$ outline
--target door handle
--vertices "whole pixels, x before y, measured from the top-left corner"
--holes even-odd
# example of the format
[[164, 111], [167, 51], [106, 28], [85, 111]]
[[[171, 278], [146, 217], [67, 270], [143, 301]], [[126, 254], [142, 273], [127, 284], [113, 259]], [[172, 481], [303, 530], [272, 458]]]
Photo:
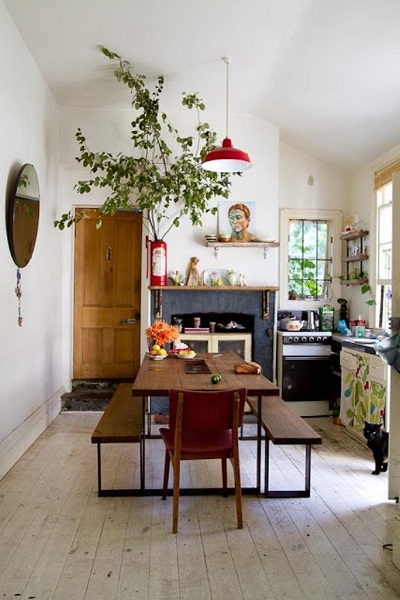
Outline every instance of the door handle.
[[138, 322], [138, 320], [134, 318], [126, 318], [128, 319], [124, 319], [120, 320], [120, 324], [122, 325], [127, 324], [134, 324]]

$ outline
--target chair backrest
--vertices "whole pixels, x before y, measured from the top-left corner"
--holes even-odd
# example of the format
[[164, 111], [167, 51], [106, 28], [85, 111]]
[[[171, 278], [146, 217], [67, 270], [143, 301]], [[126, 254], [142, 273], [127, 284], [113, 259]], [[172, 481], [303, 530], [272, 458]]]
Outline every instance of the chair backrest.
[[209, 431], [218, 431], [232, 429], [235, 402], [238, 401], [238, 427], [242, 423], [244, 408], [247, 392], [245, 388], [219, 391], [202, 391], [180, 390], [176, 389], [170, 390], [169, 399], [169, 427], [174, 430], [175, 426], [178, 407], [179, 397], [183, 398], [182, 427], [184, 431], [202, 432]]

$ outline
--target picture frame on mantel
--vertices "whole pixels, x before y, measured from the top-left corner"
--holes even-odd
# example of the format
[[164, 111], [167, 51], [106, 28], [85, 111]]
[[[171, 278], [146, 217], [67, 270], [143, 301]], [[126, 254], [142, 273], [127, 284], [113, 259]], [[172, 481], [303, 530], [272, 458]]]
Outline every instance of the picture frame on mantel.
[[[218, 206], [218, 235], [221, 242], [221, 236], [226, 237], [226, 241], [235, 242], [243, 241], [244, 242], [255, 240], [256, 222], [256, 203], [252, 201], [241, 202], [225, 201], [219, 201]], [[237, 213], [237, 220], [242, 215], [247, 222], [245, 230], [245, 236], [242, 240], [236, 236], [242, 231], [234, 227], [232, 220], [229, 215], [231, 210]]]

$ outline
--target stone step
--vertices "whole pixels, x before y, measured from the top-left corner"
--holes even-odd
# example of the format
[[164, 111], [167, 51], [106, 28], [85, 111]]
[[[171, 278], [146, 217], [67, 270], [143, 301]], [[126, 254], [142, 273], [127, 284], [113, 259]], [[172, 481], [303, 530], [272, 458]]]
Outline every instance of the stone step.
[[61, 400], [61, 411], [104, 411], [118, 386], [121, 381], [103, 380], [74, 380], [72, 383], [72, 391], [62, 395]]

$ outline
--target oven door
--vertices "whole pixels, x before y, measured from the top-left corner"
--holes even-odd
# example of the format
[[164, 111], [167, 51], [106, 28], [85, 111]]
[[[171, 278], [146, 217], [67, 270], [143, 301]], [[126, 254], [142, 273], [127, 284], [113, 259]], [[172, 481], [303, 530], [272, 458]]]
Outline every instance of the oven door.
[[285, 401], [299, 402], [298, 401], [306, 402], [329, 399], [329, 385], [331, 374], [330, 357], [308, 356], [282, 356], [282, 379], [280, 386], [282, 397]]

